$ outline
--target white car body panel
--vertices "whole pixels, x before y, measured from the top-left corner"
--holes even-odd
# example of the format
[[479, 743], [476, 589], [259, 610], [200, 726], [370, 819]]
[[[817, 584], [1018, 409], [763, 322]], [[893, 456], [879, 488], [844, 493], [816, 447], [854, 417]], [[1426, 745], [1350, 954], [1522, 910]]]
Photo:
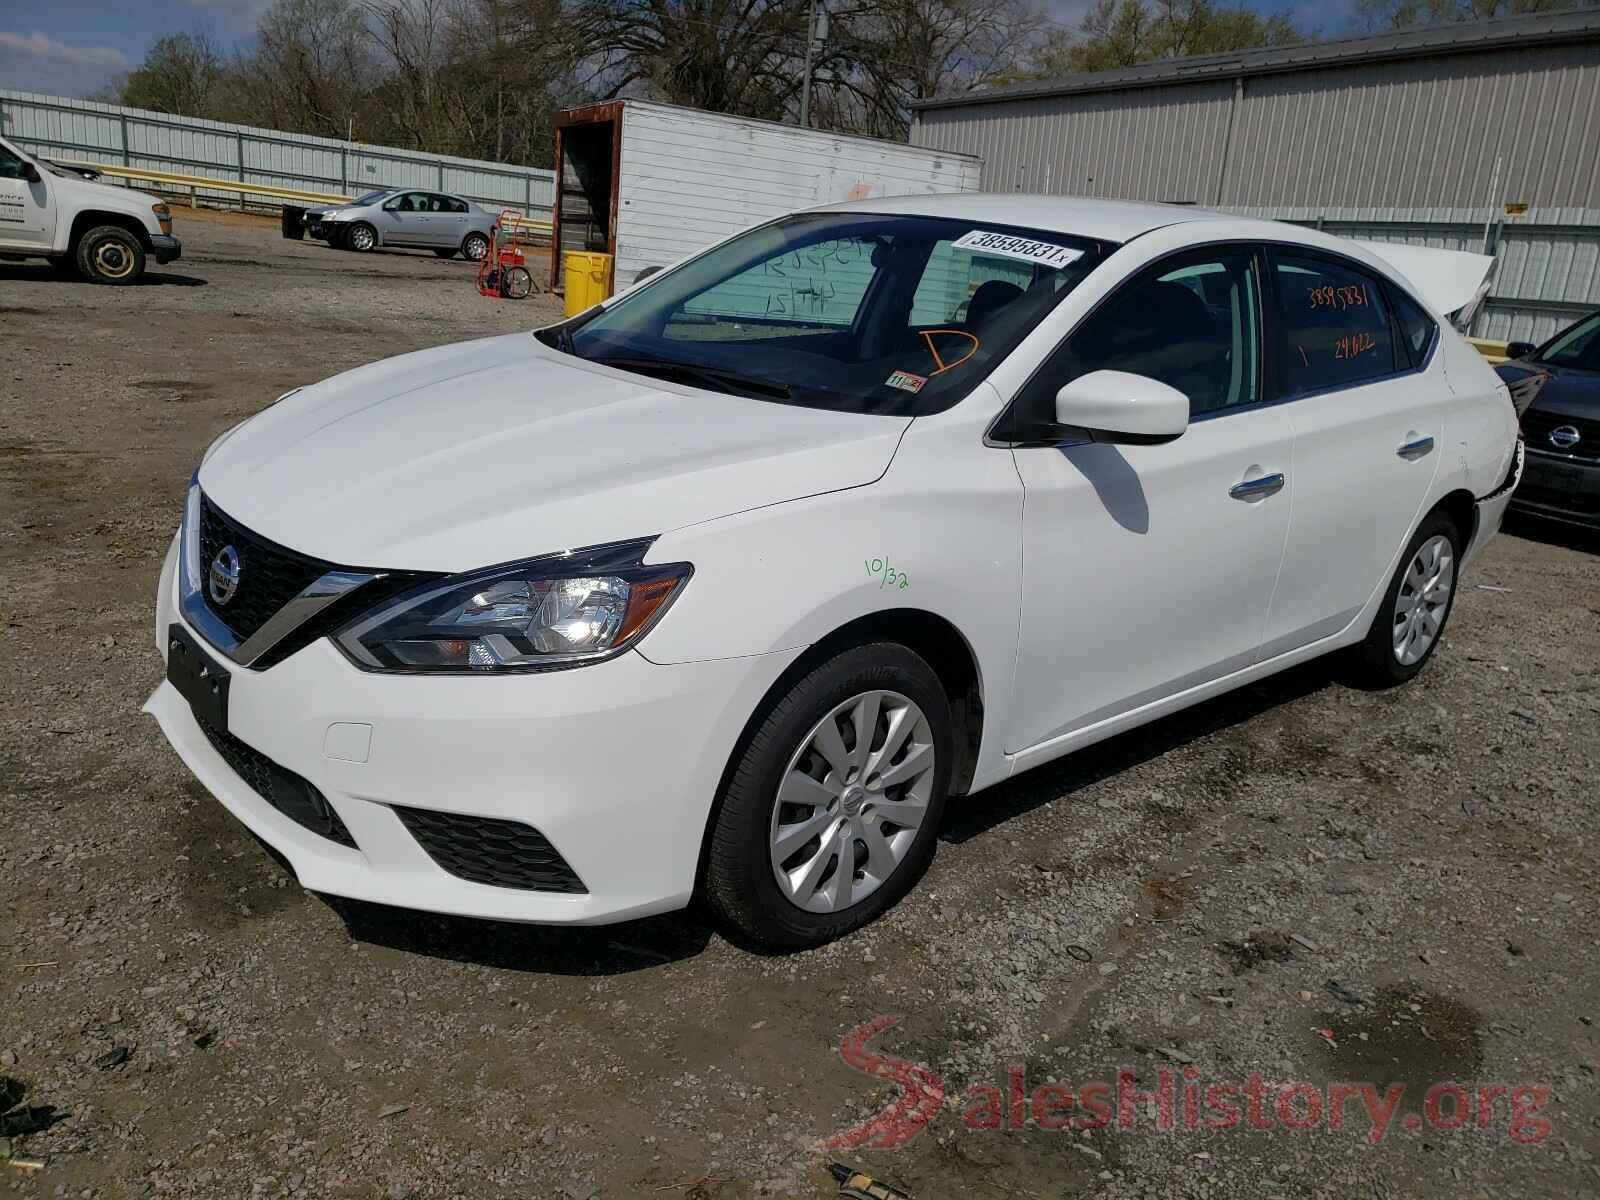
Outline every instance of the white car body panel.
[[[1517, 423], [1498, 377], [1445, 322], [1424, 368], [1363, 386], [1208, 415], [1163, 445], [1008, 446], [988, 437], [996, 420], [1048, 353], [1125, 279], [1164, 256], [1207, 242], [1272, 242], [1333, 250], [1411, 289], [1373, 249], [1306, 229], [1161, 206], [1003, 196], [953, 196], [865, 202], [836, 209], [949, 216], [1124, 241], [960, 402], [916, 419], [815, 410], [684, 387], [572, 359], [522, 334], [441, 348], [363, 367], [292, 395], [219, 441], [199, 469], [199, 484], [219, 508], [257, 533], [303, 553], [351, 566], [456, 572], [597, 543], [656, 535], [647, 563], [692, 562], [695, 576], [633, 652], [581, 670], [497, 678], [390, 676], [359, 671], [324, 638], [263, 672], [232, 666], [231, 732], [323, 789], [364, 849], [353, 852], [310, 834], [257, 801], [208, 744], [170, 682], [149, 703], [179, 754], [234, 813], [289, 857], [307, 887], [439, 911], [540, 921], [608, 921], [679, 906], [689, 898], [711, 806], [742, 731], [786, 670], [847, 625], [891, 637], [897, 621], [938, 620], [956, 631], [976, 665], [983, 720], [968, 790], [1365, 637], [1398, 559], [1422, 516], [1442, 502], [1475, 514], [1468, 558], [1499, 528]], [[388, 807], [400, 803], [530, 821], [546, 832], [591, 888], [586, 898], [519, 893], [448, 877], [418, 850]], [[325, 753], [330, 724], [371, 725], [369, 761], [354, 764]], [[157, 646], [178, 615], [168, 557], [157, 610]], [[1228, 493], [1236, 483], [1283, 473], [1282, 490], [1244, 503]], [[1399, 447], [1431, 436], [1429, 453], [1402, 459]]]
[[[225, 512], [248, 512], [255, 532], [301, 552], [345, 565], [450, 572], [644, 535], [820, 492], [865, 485], [882, 475], [910, 419], [834, 413], [713, 393], [641, 377], [558, 354], [527, 334], [514, 334], [376, 362], [301, 391], [249, 420], [217, 448], [199, 472], [202, 487]], [[326, 519], [331, 506], [342, 514], [336, 523]]]

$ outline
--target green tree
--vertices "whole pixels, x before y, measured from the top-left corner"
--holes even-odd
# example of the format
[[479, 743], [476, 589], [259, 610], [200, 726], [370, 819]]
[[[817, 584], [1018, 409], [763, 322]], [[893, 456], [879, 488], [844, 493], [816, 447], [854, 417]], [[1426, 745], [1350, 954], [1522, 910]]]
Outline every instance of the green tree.
[[224, 62], [208, 36], [199, 31], [162, 37], [151, 48], [140, 65], [126, 77], [118, 90], [117, 101], [127, 105], [185, 116], [213, 117], [224, 74]]
[[1303, 38], [1286, 14], [1263, 15], [1250, 9], [1225, 7], [1212, 0], [1097, 0], [1075, 33], [1054, 31], [1022, 73], [1025, 77], [1040, 78], [1125, 68], [1151, 61], [1291, 44]]
[[1572, 0], [1357, 0], [1355, 19], [1358, 27], [1373, 32], [1387, 31], [1454, 22], [1481, 20], [1572, 8]]

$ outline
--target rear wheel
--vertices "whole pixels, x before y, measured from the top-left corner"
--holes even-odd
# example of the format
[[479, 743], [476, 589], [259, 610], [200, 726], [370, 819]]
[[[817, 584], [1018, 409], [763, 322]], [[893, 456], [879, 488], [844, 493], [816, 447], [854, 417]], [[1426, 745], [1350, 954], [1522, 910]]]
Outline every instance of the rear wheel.
[[845, 651], [811, 671], [765, 713], [726, 786], [708, 848], [705, 889], [712, 908], [735, 930], [751, 940], [774, 948], [795, 949], [823, 944], [867, 924], [898, 902], [924, 873], [933, 855], [953, 760], [953, 728], [948, 700], [937, 676], [921, 657], [897, 643], [876, 643]]
[[93, 282], [112, 285], [126, 285], [135, 282], [143, 273], [145, 265], [145, 252], [137, 236], [119, 226], [100, 226], [86, 231], [78, 241], [75, 257], [79, 272]]
[[361, 252], [371, 251], [378, 244], [375, 229], [363, 221], [352, 226], [344, 235], [344, 244], [349, 249]]
[[532, 278], [530, 273], [525, 267], [513, 266], [505, 270], [501, 294], [507, 298], [518, 299], [526, 298], [532, 292]]
[[1364, 643], [1358, 648], [1357, 661], [1362, 682], [1384, 688], [1406, 682], [1420, 672], [1439, 644], [1454, 601], [1461, 550], [1461, 535], [1447, 513], [1433, 512], [1422, 522], [1402, 557]]
[[489, 244], [487, 237], [483, 234], [478, 232], [468, 234], [463, 240], [461, 247], [461, 252], [468, 260], [476, 262], [482, 260], [488, 252]]

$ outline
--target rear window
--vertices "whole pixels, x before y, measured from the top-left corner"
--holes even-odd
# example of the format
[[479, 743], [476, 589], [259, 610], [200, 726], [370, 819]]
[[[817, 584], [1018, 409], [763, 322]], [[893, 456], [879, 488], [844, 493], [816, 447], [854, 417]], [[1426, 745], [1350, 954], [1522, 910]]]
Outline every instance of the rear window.
[[1402, 349], [1411, 367], [1418, 368], [1426, 363], [1432, 350], [1437, 332], [1437, 326], [1434, 320], [1408, 296], [1397, 288], [1391, 288], [1390, 293], [1394, 303], [1396, 318], [1403, 344]]

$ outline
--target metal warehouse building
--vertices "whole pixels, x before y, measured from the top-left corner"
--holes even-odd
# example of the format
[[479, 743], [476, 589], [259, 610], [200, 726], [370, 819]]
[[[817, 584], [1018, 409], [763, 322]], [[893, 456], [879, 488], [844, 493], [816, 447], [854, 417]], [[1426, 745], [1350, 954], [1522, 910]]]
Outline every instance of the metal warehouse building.
[[1486, 337], [1540, 340], [1588, 309], [1600, 307], [1600, 7], [1327, 43], [1178, 60], [919, 103], [913, 109], [912, 144], [982, 156], [984, 189], [1171, 201], [1311, 224], [1345, 235], [1496, 253], [1491, 297], [1475, 319], [1473, 332]]

